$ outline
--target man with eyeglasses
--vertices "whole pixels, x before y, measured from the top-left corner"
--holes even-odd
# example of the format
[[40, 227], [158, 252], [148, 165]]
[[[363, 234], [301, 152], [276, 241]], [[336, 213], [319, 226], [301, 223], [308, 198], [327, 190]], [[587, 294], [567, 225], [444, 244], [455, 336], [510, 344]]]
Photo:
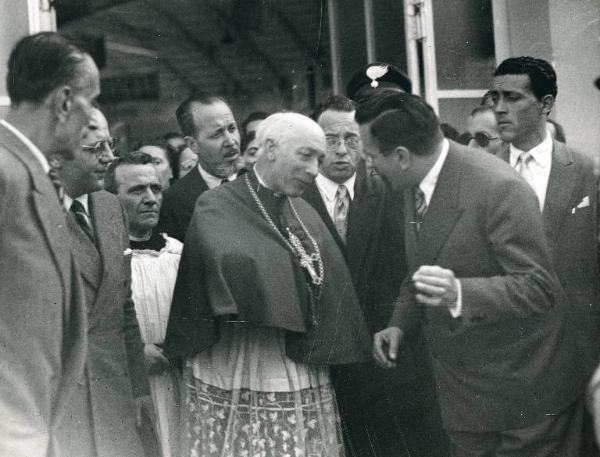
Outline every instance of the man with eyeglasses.
[[482, 149], [494, 155], [499, 155], [508, 149], [508, 143], [503, 140], [500, 136], [496, 119], [493, 108], [486, 106], [477, 106], [471, 113], [467, 121], [468, 131], [472, 138], [468, 146], [478, 149]]
[[58, 431], [58, 440], [61, 446], [61, 457], [96, 457], [108, 455], [132, 457], [144, 456], [136, 428], [136, 420], [141, 423], [141, 409], [143, 405], [150, 406], [149, 389], [144, 369], [143, 347], [130, 290], [130, 256], [125, 253], [129, 247], [125, 216], [117, 197], [103, 190], [105, 171], [113, 159], [116, 141], [110, 137], [107, 121], [99, 109], [95, 109], [84, 133], [80, 148], [70, 159], [57, 155], [50, 160], [65, 191], [64, 208], [68, 214], [67, 222], [76, 263], [82, 279], [88, 318], [88, 349], [85, 367], [66, 409], [65, 417]]

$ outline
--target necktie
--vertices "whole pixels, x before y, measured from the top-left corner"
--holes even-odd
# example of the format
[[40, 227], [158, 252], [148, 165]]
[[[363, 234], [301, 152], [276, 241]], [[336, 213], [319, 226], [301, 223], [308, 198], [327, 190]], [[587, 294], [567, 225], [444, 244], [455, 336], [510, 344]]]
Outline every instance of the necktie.
[[334, 210], [334, 223], [337, 231], [342, 240], [346, 243], [347, 219], [350, 201], [347, 189], [344, 185], [339, 185], [335, 195]]
[[221, 182], [220, 186], [221, 185], [228, 183], [230, 181], [227, 179], [222, 179]]
[[415, 228], [418, 233], [422, 225], [424, 216], [427, 210], [427, 204], [424, 192], [420, 189], [419, 185], [414, 188], [414, 192], [415, 224]]
[[88, 222], [87, 217], [87, 213], [82, 203], [77, 200], [73, 200], [71, 205], [70, 210], [78, 224], [87, 236], [94, 242], [94, 236], [92, 228]]
[[534, 189], [533, 182], [533, 178], [532, 173], [530, 168], [530, 164], [533, 158], [529, 152], [522, 152], [519, 156], [515, 165], [515, 169], [528, 183]]

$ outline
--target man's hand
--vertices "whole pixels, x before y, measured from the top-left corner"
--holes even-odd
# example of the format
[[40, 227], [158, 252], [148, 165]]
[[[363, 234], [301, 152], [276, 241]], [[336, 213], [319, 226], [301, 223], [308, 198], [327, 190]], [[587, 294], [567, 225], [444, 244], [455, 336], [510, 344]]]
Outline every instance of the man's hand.
[[458, 287], [457, 280], [454, 275], [453, 271], [436, 266], [422, 266], [412, 275], [412, 280], [416, 291], [415, 298], [417, 302], [424, 305], [433, 307], [444, 306], [451, 308], [455, 306], [458, 298]]
[[170, 366], [170, 362], [164, 355], [163, 350], [159, 347], [153, 344], [145, 344], [144, 347], [144, 360], [146, 369], [149, 375], [156, 375], [161, 373], [165, 371]]
[[141, 397], [135, 398], [135, 406], [136, 410], [135, 413], [136, 421], [136, 425], [138, 428], [142, 426], [143, 411], [145, 411], [148, 416], [153, 424], [156, 422], [154, 407], [152, 400], [149, 394]]
[[392, 368], [396, 366], [397, 355], [399, 346], [403, 337], [403, 333], [401, 329], [397, 327], [389, 327], [375, 334], [374, 338], [373, 355], [377, 364], [383, 368]]

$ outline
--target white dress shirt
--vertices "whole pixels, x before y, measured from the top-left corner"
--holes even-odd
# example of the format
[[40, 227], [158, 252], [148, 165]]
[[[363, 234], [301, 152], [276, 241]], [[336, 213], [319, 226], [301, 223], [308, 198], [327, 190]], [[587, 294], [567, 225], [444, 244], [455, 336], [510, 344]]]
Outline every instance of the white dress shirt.
[[334, 214], [336, 195], [339, 186], [343, 184], [346, 188], [351, 201], [355, 200], [354, 199], [355, 184], [356, 178], [356, 173], [353, 174], [348, 180], [341, 184], [336, 183], [320, 173], [316, 176], [315, 182], [323, 200], [330, 218], [334, 221]]
[[237, 173], [235, 173], [230, 176], [226, 178], [220, 178], [213, 175], [204, 170], [198, 162], [198, 169], [201, 176], [207, 185], [209, 189], [215, 188], [221, 185], [223, 180], [224, 179], [231, 181], [235, 180], [237, 176]]
[[[427, 205], [429, 207], [436, 186], [443, 166], [448, 155], [449, 147], [449, 143], [447, 139], [444, 139], [442, 143], [442, 149], [438, 158], [432, 167], [423, 179], [419, 185], [419, 187], [424, 194]], [[457, 295], [457, 299], [455, 305], [448, 307], [449, 311], [453, 318], [459, 318], [462, 314], [462, 290], [460, 280], [456, 279]]]
[[0, 124], [9, 130], [16, 136], [20, 139], [23, 144], [27, 147], [34, 156], [40, 163], [45, 173], [49, 173], [50, 167], [47, 159], [37, 146], [28, 138], [14, 126], [5, 120], [0, 120]]
[[[527, 164], [529, 175], [532, 178], [529, 184], [533, 189], [539, 199], [540, 210], [543, 210], [551, 168], [552, 160], [552, 149], [553, 147], [552, 138], [548, 131], [546, 134], [545, 139], [536, 146], [528, 151], [532, 158]], [[510, 144], [510, 151], [509, 162], [512, 167], [515, 168], [520, 155], [523, 151]]]

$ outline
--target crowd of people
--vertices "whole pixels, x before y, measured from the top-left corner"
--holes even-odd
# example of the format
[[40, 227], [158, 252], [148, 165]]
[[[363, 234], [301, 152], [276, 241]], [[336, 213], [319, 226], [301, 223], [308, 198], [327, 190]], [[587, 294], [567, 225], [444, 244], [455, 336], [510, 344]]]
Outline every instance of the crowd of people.
[[15, 457], [414, 457], [600, 456], [595, 441], [600, 429], [600, 293], [598, 179], [592, 159], [567, 147], [562, 127], [549, 119], [557, 94], [557, 77], [550, 63], [533, 57], [509, 57], [496, 68], [491, 89], [467, 119], [468, 135], [460, 135], [442, 122], [422, 98], [411, 94], [411, 81], [395, 66], [375, 62], [357, 72], [344, 95], [331, 95], [309, 116], [296, 112], [253, 113], [239, 126], [227, 101], [216, 94], [193, 93], [177, 107], [179, 129], [121, 151], [96, 100], [100, 93], [99, 72], [91, 57], [58, 33], [44, 32], [21, 39], [9, 56], [7, 86], [12, 105], [0, 129], [0, 455]]

